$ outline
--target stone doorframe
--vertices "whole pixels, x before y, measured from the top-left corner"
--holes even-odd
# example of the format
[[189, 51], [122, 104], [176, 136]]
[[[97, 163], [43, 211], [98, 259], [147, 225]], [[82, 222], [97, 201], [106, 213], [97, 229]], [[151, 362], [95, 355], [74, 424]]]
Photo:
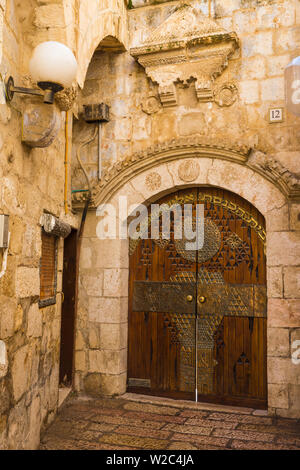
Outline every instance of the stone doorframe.
[[[94, 208], [104, 202], [117, 206], [119, 196], [128, 196], [128, 205], [146, 203], [160, 199], [164, 195], [191, 186], [214, 186], [228, 190], [239, 195], [255, 206], [266, 219], [267, 292], [268, 298], [268, 404], [270, 413], [293, 417], [300, 416], [300, 405], [296, 398], [300, 392], [300, 365], [293, 365], [291, 358], [291, 343], [300, 330], [300, 319], [296, 304], [297, 300], [290, 295], [297, 262], [297, 237], [299, 205], [295, 202], [295, 193], [299, 194], [299, 187], [287, 170], [283, 171], [279, 163], [266, 164], [266, 156], [260, 152], [252, 152], [248, 149], [229, 149], [211, 146], [176, 146], [171, 149], [164, 147], [158, 152], [143, 154], [142, 158], [133, 158], [128, 162], [118, 163], [95, 190], [93, 196]], [[80, 268], [79, 311], [79, 325], [82, 324], [82, 331], [76, 332], [85, 338], [84, 327], [90, 332], [84, 351], [77, 351], [77, 357], [84, 353], [84, 366], [82, 360], [76, 360], [77, 388], [92, 394], [107, 395], [122, 394], [126, 390], [128, 307], [128, 268], [129, 260], [127, 240], [99, 240], [96, 235], [97, 217], [93, 209], [88, 215], [83, 241]]]

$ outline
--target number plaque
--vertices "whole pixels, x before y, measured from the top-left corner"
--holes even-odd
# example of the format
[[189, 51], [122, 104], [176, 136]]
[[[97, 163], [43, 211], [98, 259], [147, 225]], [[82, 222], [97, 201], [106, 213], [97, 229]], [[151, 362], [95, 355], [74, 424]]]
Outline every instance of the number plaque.
[[270, 123], [279, 122], [283, 122], [283, 108], [271, 108], [269, 111], [269, 121]]

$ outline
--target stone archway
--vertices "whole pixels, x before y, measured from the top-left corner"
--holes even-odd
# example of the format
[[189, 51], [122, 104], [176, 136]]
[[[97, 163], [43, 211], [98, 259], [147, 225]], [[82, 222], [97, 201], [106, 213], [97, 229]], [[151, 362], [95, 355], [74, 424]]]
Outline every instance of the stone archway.
[[[297, 240], [296, 233], [291, 230], [289, 219], [290, 203], [288, 190], [289, 184], [285, 176], [274, 178], [274, 167], [264, 172], [261, 166], [249, 163], [249, 149], [244, 151], [221, 148], [194, 146], [177, 146], [173, 144], [173, 148], [156, 149], [141, 158], [134, 157], [130, 162], [120, 163], [94, 192], [93, 202], [95, 207], [104, 202], [117, 206], [119, 196], [128, 196], [128, 205], [148, 203], [176, 190], [192, 186], [213, 186], [225, 189], [237, 194], [248, 201], [259, 210], [266, 220], [266, 236], [268, 311], [268, 395], [269, 411], [289, 416], [288, 391], [299, 379], [300, 372], [291, 362], [290, 358], [282, 357], [281, 349], [290, 350], [289, 334], [297, 324], [296, 302], [284, 298], [282, 277], [296, 262]], [[97, 218], [94, 211], [90, 211], [83, 241], [83, 258], [80, 271], [81, 285], [86, 287], [87, 297], [80, 298], [81, 307], [88, 319], [90, 334], [94, 336], [95, 328], [99, 328], [100, 333], [97, 338], [93, 336], [93, 345], [87, 347], [85, 367], [81, 366], [79, 388], [84, 388], [88, 393], [105, 395], [122, 394], [126, 389], [128, 274], [128, 240], [99, 240], [96, 236]], [[102, 283], [101, 296], [96, 287], [97, 278]], [[275, 349], [279, 340], [280, 350]]]
[[78, 55], [79, 71], [78, 69], [77, 79], [79, 86], [83, 87], [87, 70], [95, 50], [102, 40], [109, 36], [114, 38], [126, 48], [127, 42], [126, 10], [125, 3], [119, 0], [110, 0], [103, 5], [101, 1], [93, 2], [93, 5], [82, 2], [80, 6], [79, 17], [79, 26]]
[[[104, 50], [114, 50], [123, 51], [127, 48], [128, 34], [126, 22], [126, 7], [123, 0], [109, 0], [103, 3], [103, 1], [83, 2], [72, 4], [71, 0], [58, 0], [55, 2], [46, 0], [34, 9], [34, 24], [37, 32], [31, 38], [32, 45], [35, 46], [41, 42], [47, 40], [55, 40], [67, 45], [71, 49], [75, 55], [78, 63], [77, 82], [80, 88], [83, 88], [88, 68], [94, 53], [99, 46]], [[64, 90], [57, 95], [56, 100], [61, 110], [66, 111], [71, 108], [77, 96], [77, 86], [73, 86]]]

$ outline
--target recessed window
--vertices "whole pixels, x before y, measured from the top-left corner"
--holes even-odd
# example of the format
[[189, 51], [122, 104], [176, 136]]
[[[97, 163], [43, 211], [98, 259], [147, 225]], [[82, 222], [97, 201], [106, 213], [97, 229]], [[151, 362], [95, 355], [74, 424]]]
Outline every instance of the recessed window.
[[42, 251], [40, 263], [40, 297], [39, 306], [42, 307], [56, 303], [57, 270], [57, 237], [48, 234], [42, 229]]

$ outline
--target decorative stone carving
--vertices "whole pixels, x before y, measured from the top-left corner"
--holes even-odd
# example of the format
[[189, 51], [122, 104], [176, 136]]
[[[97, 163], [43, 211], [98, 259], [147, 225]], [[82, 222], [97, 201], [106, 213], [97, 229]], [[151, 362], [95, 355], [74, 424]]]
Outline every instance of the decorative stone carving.
[[152, 96], [147, 97], [141, 104], [142, 111], [150, 115], [155, 113], [158, 112], [161, 107], [160, 103], [157, 97], [152, 95]]
[[[243, 143], [229, 143], [226, 136], [219, 135], [210, 137], [206, 136], [202, 138], [197, 137], [174, 140], [170, 142], [153, 146], [144, 151], [133, 154], [132, 156], [120, 162], [115, 163], [104, 175], [101, 181], [92, 188], [92, 198], [90, 208], [95, 208], [100, 204], [106, 202], [114, 193], [135, 176], [155, 167], [160, 164], [177, 160], [179, 158], [184, 159], [199, 158], [214, 158], [233, 162], [250, 168], [272, 182], [288, 199], [293, 201], [300, 200], [300, 179], [285, 168], [277, 161], [257, 151], [252, 153], [250, 158], [251, 146], [245, 142]], [[81, 210], [84, 204], [73, 196], [73, 208]]]
[[[92, 195], [92, 199], [90, 207], [96, 207], [112, 195], [112, 187], [115, 190], [130, 180], [133, 174], [137, 175], [143, 171], [150, 169], [160, 163], [169, 162], [181, 158], [202, 157], [208, 157], [217, 158], [242, 163], [246, 163], [251, 147], [244, 142], [235, 143], [229, 140], [228, 137], [219, 133], [218, 135], [213, 135], [202, 137], [194, 137], [182, 138], [161, 144], [155, 145], [144, 151], [135, 153], [122, 161], [116, 162], [103, 176], [102, 180], [93, 188]], [[73, 208], [82, 208], [83, 202], [78, 200], [76, 193], [72, 196]]]
[[46, 232], [52, 235], [59, 237], [66, 238], [71, 232], [71, 226], [52, 215], [47, 213], [44, 213], [41, 219], [41, 224]]
[[89, 196], [89, 192], [87, 191], [88, 192], [78, 193], [73, 193], [72, 196], [72, 204], [76, 206], [84, 206]]
[[40, 103], [32, 103], [26, 105], [23, 114], [22, 137], [22, 141], [31, 147], [47, 147], [53, 142], [61, 126], [61, 119], [59, 111], [57, 110], [55, 106], [49, 106], [48, 104]]
[[276, 181], [277, 186], [281, 189], [281, 191], [288, 195], [289, 199], [300, 200], [300, 179], [298, 175], [294, 174], [284, 167], [281, 163], [271, 156], [269, 156], [259, 151], [253, 151], [248, 160], [248, 166], [253, 169], [261, 173], [272, 182]]
[[186, 85], [191, 79], [195, 79], [196, 93], [199, 101], [213, 101], [213, 83], [215, 78], [222, 73], [228, 64], [228, 60], [239, 46], [239, 42], [235, 32], [228, 33], [213, 20], [207, 17], [197, 9], [186, 3], [182, 3], [177, 8], [146, 40], [142, 46], [130, 50], [131, 55], [137, 59], [153, 82], [159, 85], [159, 94], [163, 106], [173, 106], [177, 104], [175, 83], [180, 82]]
[[169, 107], [174, 106], [177, 104], [176, 97], [176, 89], [174, 84], [172, 82], [172, 84], [165, 86], [159, 86], [159, 93], [162, 105], [165, 107]]
[[150, 190], [156, 190], [160, 188], [161, 184], [161, 177], [158, 172], [153, 172], [148, 175], [147, 176], [145, 182], [146, 187]]
[[78, 90], [77, 86], [73, 86], [73, 87], [63, 89], [63, 90], [55, 94], [55, 100], [57, 104], [62, 111], [67, 111], [71, 109], [78, 95]]
[[238, 95], [238, 90], [235, 84], [231, 83], [225, 83], [220, 86], [214, 91], [214, 101], [221, 107], [228, 107], [232, 105], [236, 100]]
[[193, 160], [186, 160], [185, 162], [181, 163], [178, 169], [178, 175], [180, 179], [186, 182], [191, 182], [196, 180], [199, 174], [200, 170], [199, 163]]
[[204, 102], [212, 101], [213, 97], [213, 93], [211, 81], [209, 81], [205, 80], [205, 76], [202, 80], [198, 78], [198, 79], [195, 83], [196, 94], [199, 101]]

